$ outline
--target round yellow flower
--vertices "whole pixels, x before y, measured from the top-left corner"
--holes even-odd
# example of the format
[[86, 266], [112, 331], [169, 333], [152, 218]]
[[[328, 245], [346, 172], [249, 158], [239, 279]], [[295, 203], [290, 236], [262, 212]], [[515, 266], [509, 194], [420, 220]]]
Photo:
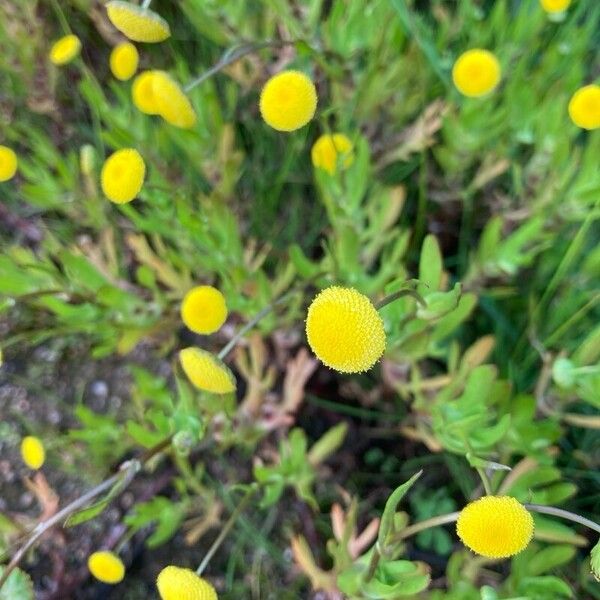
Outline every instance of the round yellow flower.
[[208, 352], [196, 347], [189, 347], [180, 351], [179, 356], [180, 363], [186, 375], [192, 384], [199, 389], [218, 394], [224, 394], [235, 391], [236, 387], [234, 376], [223, 362]]
[[354, 157], [352, 153], [353, 147], [351, 140], [346, 135], [339, 133], [335, 133], [331, 135], [325, 134], [319, 137], [313, 145], [311, 151], [311, 159], [314, 167], [323, 169], [333, 176], [336, 172], [339, 160], [340, 167], [343, 169], [347, 168], [352, 164]]
[[600, 86], [596, 85], [588, 85], [577, 90], [570, 100], [568, 107], [568, 111], [571, 119], [578, 127], [589, 130], [600, 128]]
[[188, 129], [194, 126], [196, 122], [196, 114], [189, 100], [178, 84], [165, 72], [161, 71], [156, 71], [152, 80], [153, 94], [159, 114], [169, 123], [180, 128]]
[[461, 511], [457, 521], [457, 533], [464, 544], [474, 552], [488, 558], [508, 558], [524, 550], [532, 539], [534, 528], [534, 522], [532, 517], [525, 507], [514, 498], [507, 496], [485, 496], [475, 501], [470, 503]]
[[540, 4], [545, 11], [549, 13], [557, 13], [565, 11], [571, 4], [571, 0], [540, 0]]
[[78, 37], [72, 34], [63, 37], [56, 41], [51, 48], [49, 55], [49, 58], [52, 63], [59, 66], [69, 63], [78, 55], [81, 49], [81, 43]]
[[190, 569], [181, 568], [173, 566], [166, 566], [159, 574], [157, 580], [157, 587], [162, 600], [218, 600], [217, 594], [213, 586]]
[[112, 0], [106, 4], [107, 13], [108, 17], [112, 24], [128, 38], [134, 41], [141, 42], [155, 43], [163, 41], [170, 36], [170, 29], [168, 23], [154, 11], [126, 2], [119, 0]]
[[109, 63], [111, 71], [116, 78], [122, 81], [129, 80], [135, 73], [137, 69], [139, 60], [139, 55], [135, 46], [129, 42], [123, 42], [114, 47], [110, 55]]
[[351, 373], [367, 371], [382, 357], [386, 344], [386, 340], [383, 322], [375, 307], [367, 297], [352, 288], [333, 286], [320, 292], [309, 306], [306, 322], [306, 331], [308, 342], [316, 356], [327, 366], [340, 372]]
[[297, 71], [290, 70], [279, 73], [268, 80], [261, 92], [259, 106], [261, 114], [266, 123], [276, 130], [288, 132], [301, 128], [309, 122], [315, 114], [317, 103], [317, 96], [314, 84], [305, 74]]
[[486, 50], [480, 49], [471, 49], [462, 54], [455, 63], [452, 70], [452, 78], [457, 89], [464, 95], [470, 97], [479, 97], [487, 94], [493, 90], [499, 83], [501, 76], [501, 70], [499, 62], [494, 54]]
[[45, 461], [45, 450], [43, 444], [39, 438], [32, 436], [26, 436], [21, 443], [20, 449], [22, 458], [25, 464], [30, 468], [36, 470], [42, 467]]
[[189, 291], [185, 296], [181, 305], [181, 316], [183, 321], [188, 328], [193, 331], [200, 334], [210, 334], [215, 332], [222, 326], [226, 319], [228, 313], [225, 299], [222, 293], [212, 286], [198, 286]]
[[116, 584], [123, 580], [125, 572], [125, 566], [119, 557], [115, 554], [109, 551], [96, 551], [88, 557], [88, 568], [92, 575], [101, 582], [109, 584]]
[[16, 154], [11, 148], [1, 145], [0, 146], [0, 182], [8, 181], [13, 178], [17, 170], [18, 162]]
[[132, 99], [135, 106], [143, 113], [152, 115], [159, 114], [158, 104], [154, 92], [154, 79], [159, 71], [154, 70], [143, 72], [136, 77], [132, 85]]
[[143, 185], [145, 174], [145, 164], [140, 154], [134, 149], [127, 148], [119, 150], [112, 154], [104, 163], [101, 174], [101, 183], [102, 189], [107, 198], [113, 202], [119, 204], [130, 202], [137, 196]]

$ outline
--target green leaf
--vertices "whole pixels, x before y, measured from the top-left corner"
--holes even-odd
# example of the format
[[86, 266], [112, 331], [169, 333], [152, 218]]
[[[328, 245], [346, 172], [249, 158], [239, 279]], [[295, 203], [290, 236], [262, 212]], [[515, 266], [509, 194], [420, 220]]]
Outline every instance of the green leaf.
[[572, 560], [576, 553], [576, 549], [572, 545], [563, 544], [561, 545], [554, 545], [544, 548], [538, 552], [531, 558], [527, 562], [526, 568], [528, 573], [533, 576], [541, 575], [550, 571], [555, 568]]
[[569, 597], [573, 596], [572, 591], [568, 584], [558, 577], [550, 576], [539, 576], [537, 577], [527, 577], [520, 580], [518, 586], [519, 593], [534, 597], [550, 598]]
[[[0, 600], [34, 600], [34, 590], [32, 581], [28, 574], [16, 567], [10, 574], [0, 589]], [[3, 574], [6, 567], [0, 565], [0, 577]]]
[[592, 549], [590, 555], [590, 564], [592, 572], [596, 580], [600, 582], [600, 539]]
[[423, 471], [419, 471], [407, 481], [396, 488], [387, 501], [384, 509], [378, 534], [378, 544], [380, 548], [385, 548], [389, 534], [392, 533], [394, 518], [398, 505], [404, 496], [410, 489], [418, 479], [422, 475]]
[[448, 292], [433, 292], [425, 296], [426, 307], [419, 305], [417, 311], [417, 316], [422, 319], [430, 320], [439, 318], [446, 315], [457, 308], [461, 293], [461, 283], [456, 283], [453, 289]]
[[342, 422], [330, 429], [316, 442], [311, 447], [308, 456], [309, 461], [314, 465], [320, 464], [322, 462], [339, 448], [343, 443], [348, 430], [348, 425], [346, 422]]
[[441, 282], [442, 272], [442, 257], [438, 242], [434, 235], [429, 234], [424, 239], [421, 252], [419, 267], [419, 279], [421, 283], [419, 287], [419, 291], [422, 295], [439, 290]]

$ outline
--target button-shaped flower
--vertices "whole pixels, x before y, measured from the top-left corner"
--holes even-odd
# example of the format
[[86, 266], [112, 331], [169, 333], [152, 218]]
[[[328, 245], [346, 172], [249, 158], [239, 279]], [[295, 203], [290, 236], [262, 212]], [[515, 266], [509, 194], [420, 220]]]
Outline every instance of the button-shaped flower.
[[18, 161], [16, 154], [12, 149], [4, 145], [0, 145], [0, 182], [8, 181], [13, 178], [17, 171]]
[[340, 372], [353, 373], [369, 370], [381, 357], [386, 347], [386, 340], [383, 322], [375, 307], [367, 297], [352, 288], [333, 286], [319, 292], [309, 307], [306, 322], [306, 331], [308, 342], [316, 356], [327, 366]]
[[571, 120], [579, 127], [589, 130], [600, 128], [600, 86], [591, 84], [583, 87], [576, 91], [569, 102], [568, 110]]
[[166, 566], [159, 574], [157, 580], [157, 587], [162, 600], [218, 600], [217, 594], [213, 586], [207, 581], [197, 575], [192, 570], [173, 566]]
[[104, 163], [101, 174], [101, 183], [102, 189], [107, 198], [115, 203], [122, 204], [132, 201], [139, 193], [143, 185], [145, 174], [145, 164], [140, 154], [134, 149], [129, 148], [119, 150], [112, 154]]
[[288, 70], [280, 73], [270, 78], [263, 88], [260, 97], [259, 106], [261, 114], [266, 123], [278, 131], [290, 132], [299, 129], [308, 123], [314, 116], [317, 104], [317, 95], [315, 87], [309, 77], [300, 71]]
[[45, 461], [45, 450], [42, 442], [39, 438], [32, 436], [26, 436], [21, 443], [20, 450], [23, 461], [29, 468], [36, 470], [42, 467]]
[[194, 126], [197, 119], [196, 114], [189, 100], [179, 85], [168, 73], [161, 71], [156, 71], [152, 80], [153, 94], [159, 114], [169, 123], [180, 128], [188, 129]]
[[211, 286], [198, 286], [189, 291], [184, 297], [181, 306], [181, 316], [184, 323], [190, 330], [200, 334], [210, 334], [215, 332], [222, 326], [226, 319], [228, 313], [225, 299], [222, 293], [217, 289]]
[[109, 62], [111, 71], [116, 78], [122, 81], [129, 80], [135, 73], [137, 69], [139, 60], [139, 55], [135, 46], [129, 42], [122, 42], [113, 48], [110, 55]]
[[505, 496], [485, 496], [475, 501], [470, 503], [461, 511], [457, 521], [457, 533], [464, 544], [474, 552], [488, 558], [507, 558], [519, 553], [526, 548], [532, 538], [534, 530], [534, 521], [528, 510], [513, 497]]
[[125, 568], [123, 563], [117, 555], [109, 551], [96, 551], [88, 557], [88, 569], [95, 578], [104, 583], [111, 584], [116, 584], [123, 580], [125, 573]]
[[154, 92], [154, 81], [156, 74], [160, 72], [155, 70], [141, 72], [133, 81], [131, 93], [134, 105], [142, 112], [146, 114], [153, 115], [159, 114], [158, 104]]
[[558, 13], [563, 12], [568, 9], [571, 3], [571, 0], [540, 0], [540, 4], [545, 11], [549, 13]]
[[79, 53], [81, 49], [81, 43], [79, 39], [76, 35], [70, 34], [61, 38], [54, 43], [50, 49], [49, 58], [52, 63], [58, 66], [64, 65], [72, 61]]
[[340, 133], [326, 134], [319, 137], [313, 145], [311, 151], [311, 159], [314, 167], [323, 169], [333, 176], [338, 166], [342, 169], [349, 167], [355, 158], [352, 153], [353, 147], [351, 140], [345, 135]]
[[235, 379], [233, 375], [226, 365], [220, 360], [208, 352], [199, 348], [193, 347], [189, 347], [180, 351], [179, 356], [180, 363], [186, 375], [192, 384], [199, 389], [218, 394], [225, 394], [235, 391], [236, 387]]
[[150, 9], [141, 7], [121, 0], [112, 0], [106, 4], [107, 13], [108, 17], [112, 24], [128, 38], [134, 41], [141, 42], [154, 43], [163, 41], [170, 36], [170, 29], [168, 23], [159, 15]]
[[493, 53], [482, 49], [471, 49], [462, 54], [455, 63], [452, 70], [452, 75], [453, 81], [457, 89], [464, 95], [470, 97], [478, 97], [486, 95], [494, 89], [499, 83], [501, 76], [501, 70], [499, 62]]

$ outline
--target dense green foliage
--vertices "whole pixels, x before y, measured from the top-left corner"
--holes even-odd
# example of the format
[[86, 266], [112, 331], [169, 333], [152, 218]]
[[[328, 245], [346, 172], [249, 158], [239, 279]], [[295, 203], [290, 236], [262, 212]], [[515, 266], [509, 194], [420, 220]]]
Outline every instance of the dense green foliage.
[[[103, 6], [91, 0], [23, 0], [17, 5], [0, 1], [0, 142], [14, 148], [20, 160], [17, 178], [0, 185], [0, 341], [9, 382], [11, 361], [29, 363], [37, 346], [53, 348], [68, 361], [72, 347], [87, 361], [126, 366], [129, 392], [124, 403], [96, 411], [81, 398], [62, 407], [78, 421], [66, 431], [7, 417], [5, 432], [39, 435], [49, 447], [46, 472], [64, 472], [83, 493], [132, 456], [146, 461], [133, 477], [150, 482], [120, 519], [125, 560], [132, 561], [128, 538], [144, 542], [144, 561], [157, 565], [115, 587], [111, 598], [148, 598], [158, 569], [168, 564], [196, 567], [244, 494], [249, 502], [206, 570], [222, 598], [308, 598], [315, 588], [354, 598], [427, 598], [433, 600], [600, 598], [600, 588], [590, 573], [589, 550], [598, 540], [575, 525], [537, 514], [535, 541], [511, 561], [492, 563], [465, 550], [451, 528], [432, 528], [403, 541], [406, 525], [456, 510], [483, 492], [477, 472], [497, 491], [527, 503], [560, 506], [595, 520], [600, 511], [600, 285], [600, 130], [586, 132], [573, 125], [566, 110], [571, 95], [600, 73], [600, 3], [576, 0], [563, 17], [549, 17], [535, 0], [338, 0], [274, 1], [156, 0], [151, 5], [171, 25], [172, 37], [159, 45], [139, 45], [142, 69], [165, 69], [184, 85], [244, 45], [258, 45], [189, 91], [199, 122], [187, 131], [137, 111], [130, 98], [131, 82], [116, 81], [108, 69], [109, 48], [122, 38], [107, 20]], [[308, 356], [303, 325], [307, 307], [317, 291], [332, 284], [352, 286], [375, 301], [404, 289], [405, 295], [381, 308], [388, 342], [384, 358], [366, 374], [347, 376], [328, 370]], [[286, 67], [310, 73], [319, 93], [317, 116], [309, 125], [288, 135], [272, 130], [259, 118], [258, 97], [266, 78]], [[219, 397], [192, 389], [177, 362], [177, 351], [194, 343], [216, 354], [246, 322], [270, 305], [271, 310], [225, 359], [238, 380], [238, 393]], [[98, 177], [105, 158], [115, 149], [135, 147], [146, 160], [146, 182], [136, 201], [118, 206], [103, 198]], [[453, 87], [450, 73], [456, 57], [473, 46], [493, 50], [502, 65], [502, 83], [491, 95], [466, 99]], [[223, 292], [231, 315], [224, 329], [211, 336], [196, 336], [183, 328], [178, 311], [183, 294], [198, 284], [211, 284]], [[356, 148], [351, 166], [333, 176], [311, 165], [310, 148], [320, 133], [344, 131]], [[60, 69], [46, 61], [49, 43], [70, 30], [82, 39], [82, 57]], [[107, 496], [70, 518], [70, 527], [93, 528], [124, 487], [121, 479]], [[0, 517], [0, 548], [12, 555], [20, 529], [9, 526], [17, 508], [3, 505]], [[375, 551], [382, 554], [373, 576], [364, 580]], [[421, 468], [424, 474], [397, 489]], [[143, 455], [166, 439], [154, 456]], [[168, 376], [155, 365], [171, 364]]]

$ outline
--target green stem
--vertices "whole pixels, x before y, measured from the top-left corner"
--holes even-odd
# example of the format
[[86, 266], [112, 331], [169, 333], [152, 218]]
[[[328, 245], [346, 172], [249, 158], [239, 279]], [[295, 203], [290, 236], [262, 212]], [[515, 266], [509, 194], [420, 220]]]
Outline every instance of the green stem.
[[381, 554], [376, 544], [374, 548], [372, 553], [371, 558], [368, 569], [365, 575], [364, 580], [365, 583], [370, 581], [373, 577], [380, 560]]
[[476, 467], [476, 471], [477, 471], [482, 481], [486, 495], [493, 495], [493, 492], [490, 480], [482, 467]]
[[426, 302], [419, 293], [412, 289], [403, 289], [396, 292], [390, 294], [385, 297], [377, 303], [375, 304], [375, 308], [379, 310], [389, 304], [400, 298], [407, 296], [413, 297], [417, 302], [423, 306], [426, 306]]
[[210, 547], [196, 571], [197, 575], [202, 575], [212, 557], [225, 539], [237, 519], [244, 510], [258, 489], [258, 486], [253, 486], [246, 491], [246, 493], [230, 517], [219, 535]]
[[585, 526], [600, 534], [600, 525], [590, 520], [579, 515], [566, 510], [550, 506], [534, 504], [523, 504], [528, 510], [543, 514], [546, 514], [569, 520]]
[[458, 518], [460, 511], [454, 512], [434, 517], [428, 519], [414, 524], [404, 529], [398, 533], [399, 534], [392, 539], [392, 543], [397, 543], [420, 532], [430, 528], [455, 522]]

